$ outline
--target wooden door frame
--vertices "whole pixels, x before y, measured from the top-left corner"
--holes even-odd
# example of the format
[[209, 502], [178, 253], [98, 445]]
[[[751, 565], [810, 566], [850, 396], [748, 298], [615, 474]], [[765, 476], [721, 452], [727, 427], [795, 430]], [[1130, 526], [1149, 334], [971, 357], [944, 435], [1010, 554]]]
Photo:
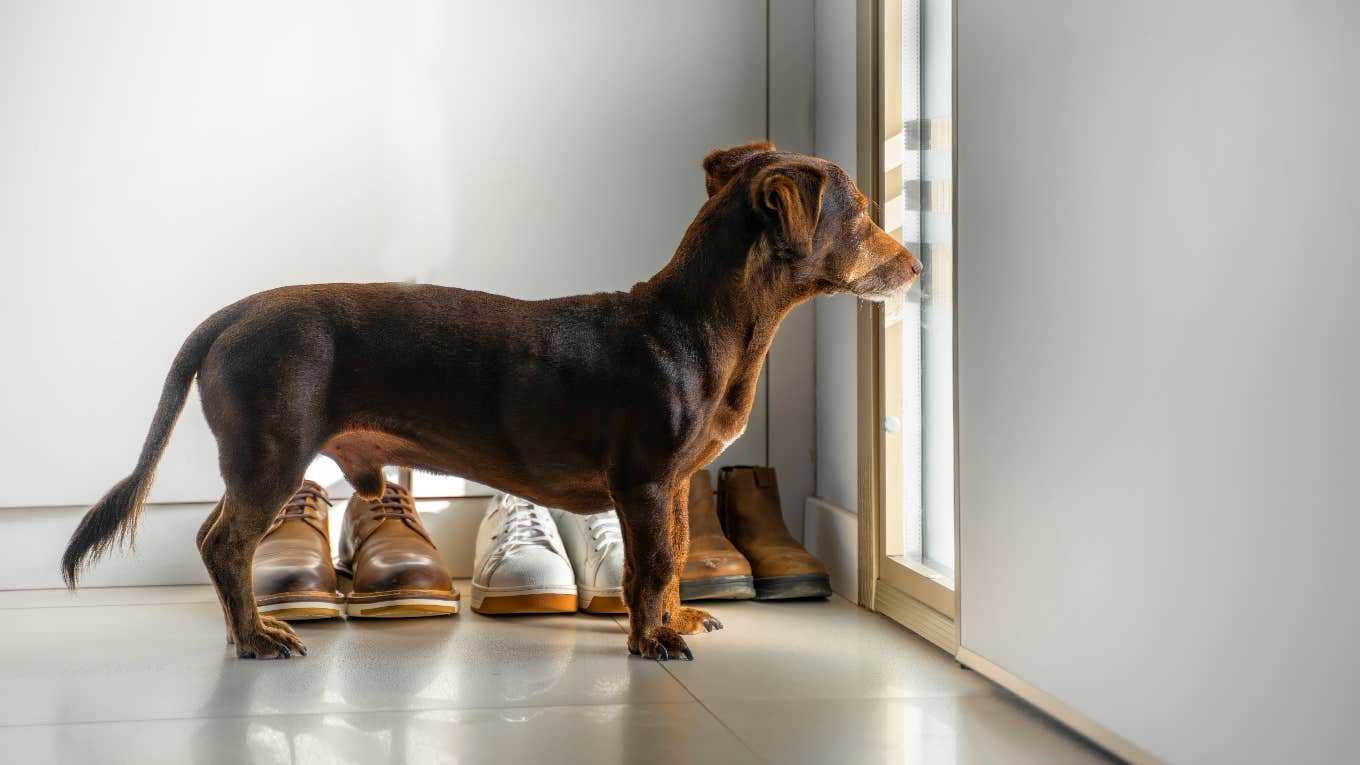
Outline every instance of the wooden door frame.
[[[955, 576], [951, 591], [925, 573], [887, 558], [885, 531], [895, 525], [888, 523], [887, 476], [884, 426], [887, 356], [884, 303], [860, 300], [857, 305], [857, 393], [859, 597], [861, 605], [887, 615], [953, 655], [958, 652], [961, 579], [959, 546], [958, 445], [954, 439], [954, 472]], [[901, 142], [901, 28], [902, 0], [858, 0], [856, 26], [857, 184], [875, 204], [875, 221], [884, 226], [883, 214], [889, 191], [902, 188], [901, 166], [883, 171], [890, 142]], [[956, 434], [958, 414], [957, 377], [956, 373], [953, 419]], [[957, 372], [957, 339], [952, 357]]]

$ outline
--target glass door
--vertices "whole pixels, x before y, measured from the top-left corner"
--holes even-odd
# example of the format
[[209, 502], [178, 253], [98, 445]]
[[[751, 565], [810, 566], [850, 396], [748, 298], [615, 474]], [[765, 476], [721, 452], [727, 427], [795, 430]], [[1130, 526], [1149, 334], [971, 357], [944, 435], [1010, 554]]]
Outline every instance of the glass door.
[[861, 388], [861, 431], [861, 441], [874, 465], [861, 476], [861, 506], [874, 508], [871, 531], [873, 606], [951, 651], [956, 649], [956, 566], [953, 254], [953, 0], [867, 0], [861, 4], [861, 23], [872, 27], [860, 40], [873, 46], [867, 69], [870, 74], [869, 167], [883, 228], [901, 240], [926, 266], [916, 285], [903, 296], [883, 304], [861, 306], [861, 374], [870, 378]]

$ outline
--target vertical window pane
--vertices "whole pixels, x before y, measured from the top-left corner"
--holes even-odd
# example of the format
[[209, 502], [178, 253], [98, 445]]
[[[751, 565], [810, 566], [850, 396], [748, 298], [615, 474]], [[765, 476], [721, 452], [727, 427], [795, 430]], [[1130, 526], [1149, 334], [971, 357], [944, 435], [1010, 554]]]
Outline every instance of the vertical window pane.
[[954, 566], [953, 318], [952, 100], [952, 0], [903, 0], [901, 106], [903, 117], [903, 162], [902, 167], [903, 241], [926, 265], [923, 274], [901, 308], [901, 362], [902, 462], [902, 553], [944, 574], [952, 575]]

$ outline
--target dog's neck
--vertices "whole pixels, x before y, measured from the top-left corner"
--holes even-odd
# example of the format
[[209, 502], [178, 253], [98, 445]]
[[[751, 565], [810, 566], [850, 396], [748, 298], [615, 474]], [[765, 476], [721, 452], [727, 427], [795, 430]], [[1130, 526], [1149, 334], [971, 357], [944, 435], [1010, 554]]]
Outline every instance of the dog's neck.
[[761, 225], [729, 188], [708, 201], [687, 231], [672, 260], [650, 280], [636, 286], [632, 294], [643, 302], [647, 310], [673, 319], [672, 326], [681, 327], [689, 346], [702, 357], [705, 366], [728, 390], [726, 395], [737, 408], [748, 408], [758, 373], [780, 323], [792, 308], [814, 294], [793, 284], [791, 272], [775, 263]]

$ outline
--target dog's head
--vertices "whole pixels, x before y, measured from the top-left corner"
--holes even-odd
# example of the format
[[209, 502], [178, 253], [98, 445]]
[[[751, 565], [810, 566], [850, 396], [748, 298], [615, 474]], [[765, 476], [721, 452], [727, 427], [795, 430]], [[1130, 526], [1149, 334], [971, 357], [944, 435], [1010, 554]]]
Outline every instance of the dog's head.
[[711, 152], [703, 161], [709, 198], [722, 194], [730, 195], [729, 204], [740, 205], [751, 214], [763, 232], [758, 244], [770, 267], [784, 270], [795, 286], [810, 293], [849, 292], [868, 299], [883, 300], [908, 286], [922, 270], [921, 262], [869, 218], [867, 201], [844, 171], [831, 162], [805, 155], [777, 151], [770, 143], [758, 142]]

